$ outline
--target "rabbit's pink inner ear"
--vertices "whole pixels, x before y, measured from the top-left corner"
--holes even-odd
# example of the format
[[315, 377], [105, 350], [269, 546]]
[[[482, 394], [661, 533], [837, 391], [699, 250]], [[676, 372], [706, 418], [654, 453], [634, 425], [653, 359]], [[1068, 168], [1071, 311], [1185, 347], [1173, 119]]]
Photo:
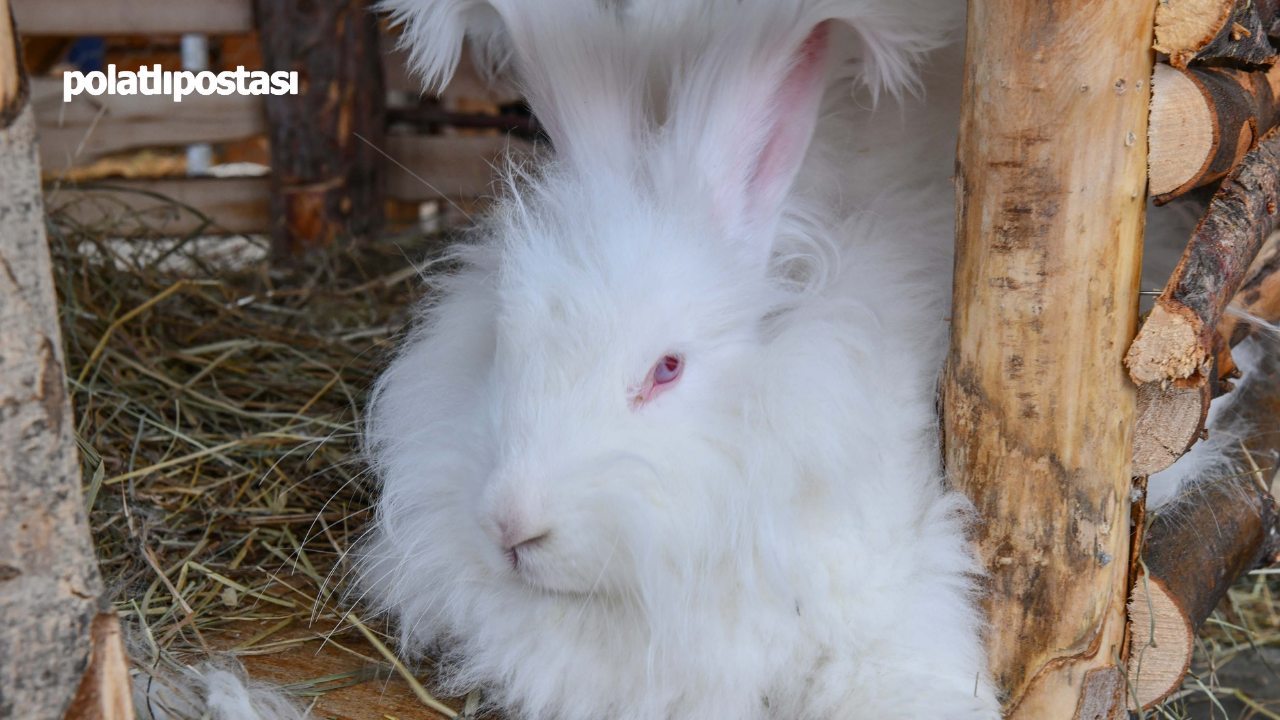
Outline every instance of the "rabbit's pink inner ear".
[[791, 187], [814, 134], [819, 106], [824, 86], [829, 32], [828, 21], [816, 26], [803, 41], [796, 52], [789, 70], [774, 94], [768, 107], [770, 125], [764, 135], [764, 145], [755, 161], [747, 186], [747, 206], [752, 213], [758, 212], [767, 214], [761, 219], [767, 221], [776, 212]]

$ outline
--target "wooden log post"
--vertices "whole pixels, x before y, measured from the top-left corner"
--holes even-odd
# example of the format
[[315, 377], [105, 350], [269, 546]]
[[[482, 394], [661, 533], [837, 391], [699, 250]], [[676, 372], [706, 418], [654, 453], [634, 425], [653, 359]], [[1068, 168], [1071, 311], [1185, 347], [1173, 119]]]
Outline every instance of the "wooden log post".
[[7, 0], [0, 0], [0, 717], [27, 720], [125, 720], [133, 718], [127, 669], [118, 621], [105, 594], [89, 532], [81, 484], [80, 461], [73, 430], [74, 422], [65, 383], [57, 307], [45, 230], [34, 116], [29, 101], [29, 83], [21, 62]]
[[288, 258], [310, 248], [326, 246], [340, 239], [360, 239], [372, 236], [382, 227], [385, 176], [383, 158], [376, 148], [381, 148], [385, 118], [385, 95], [376, 19], [363, 0], [254, 0], [265, 70], [299, 72], [299, 95], [268, 96], [266, 104], [273, 173], [272, 222], [273, 249], [277, 258]]
[[1130, 604], [1131, 646], [1128, 662], [1131, 691], [1130, 705], [1149, 708], [1177, 689], [1190, 664], [1196, 633], [1236, 579], [1259, 564], [1273, 563], [1280, 548], [1280, 513], [1268, 483], [1280, 454], [1280, 359], [1271, 347], [1240, 390], [1243, 396], [1227, 412], [1247, 429], [1240, 441], [1245, 455], [1242, 470], [1255, 469], [1255, 473], [1241, 477], [1201, 478], [1204, 485], [1176, 506], [1154, 513], [1144, 528], [1142, 554], [1144, 562], [1136, 573]]
[[1147, 165], [1146, 142], [1153, 14], [1151, 4], [1080, 0], [1049, 3], [970, 0], [965, 81], [956, 177], [958, 216], [951, 352], [942, 387], [946, 461], [950, 479], [973, 500], [980, 520], [975, 530], [980, 557], [987, 568], [990, 668], [1010, 718], [1037, 720], [1124, 718], [1122, 657], [1129, 544], [1130, 447], [1136, 394], [1121, 361], [1136, 328]]

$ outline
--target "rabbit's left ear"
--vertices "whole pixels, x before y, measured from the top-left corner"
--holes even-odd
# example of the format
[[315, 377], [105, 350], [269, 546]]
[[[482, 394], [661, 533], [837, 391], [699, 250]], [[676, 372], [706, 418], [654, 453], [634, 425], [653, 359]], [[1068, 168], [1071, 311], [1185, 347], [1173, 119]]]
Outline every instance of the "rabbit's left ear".
[[[791, 189], [814, 134], [827, 74], [830, 21], [819, 23], [799, 40], [765, 42], [773, 47], [755, 55], [748, 63], [728, 59], [681, 91], [672, 114], [678, 136], [693, 145], [689, 149], [712, 193], [712, 211], [733, 238], [756, 245], [755, 239], [769, 244], [785, 200]], [[763, 261], [767, 261], [769, 249], [761, 247]]]

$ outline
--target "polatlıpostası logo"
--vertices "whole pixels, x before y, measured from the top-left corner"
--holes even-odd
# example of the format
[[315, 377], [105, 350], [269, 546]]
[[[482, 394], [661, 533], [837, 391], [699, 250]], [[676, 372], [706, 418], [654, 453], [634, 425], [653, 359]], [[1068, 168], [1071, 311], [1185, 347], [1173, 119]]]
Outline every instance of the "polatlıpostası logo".
[[249, 72], [241, 65], [234, 71], [221, 72], [163, 71], [158, 63], [150, 70], [142, 68], [138, 71], [118, 71], [112, 63], [105, 73], [101, 71], [86, 73], [74, 71], [64, 73], [64, 102], [70, 102], [72, 98], [86, 91], [91, 95], [172, 95], [175, 102], [181, 102], [184, 96], [197, 92], [206, 96], [216, 93], [220, 95], [272, 95], [299, 94], [298, 73], [282, 71], [270, 74], [262, 71]]

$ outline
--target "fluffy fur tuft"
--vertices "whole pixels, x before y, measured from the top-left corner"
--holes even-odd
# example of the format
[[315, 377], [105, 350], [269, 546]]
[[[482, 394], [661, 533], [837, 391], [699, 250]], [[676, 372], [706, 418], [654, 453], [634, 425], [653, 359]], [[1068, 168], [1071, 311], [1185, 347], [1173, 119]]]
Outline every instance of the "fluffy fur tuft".
[[206, 663], [196, 667], [188, 666], [173, 670], [157, 667], [136, 673], [133, 677], [133, 692], [135, 712], [139, 720], [308, 720], [312, 715], [299, 709], [294, 699], [277, 688], [247, 680], [244, 670], [235, 660], [219, 663]]
[[[497, 13], [524, 89], [554, 138], [557, 157], [533, 175], [515, 178], [471, 243], [455, 251], [463, 269], [448, 279], [377, 386], [368, 422], [366, 452], [383, 488], [361, 570], [366, 597], [396, 622], [404, 649], [438, 654], [444, 693], [482, 688], [492, 705], [523, 719], [839, 718], [993, 720], [998, 714], [985, 666], [966, 531], [968, 506], [941, 481], [934, 397], [945, 346], [953, 218], [951, 175], [958, 104], [960, 47], [948, 46], [917, 76], [922, 54], [946, 42], [959, 2], [709, 0], [681, 5], [653, 0], [608, 5], [586, 0], [540, 3], [393, 0], [427, 75], [442, 77], [481, 7]], [[684, 360], [679, 383], [650, 402], [644, 392], [654, 362], [670, 355]], [[902, 91], [915, 83], [926, 89], [929, 105]], [[871, 108], [881, 90], [898, 91], [894, 102]], [[851, 76], [867, 80], [857, 98], [848, 91]], [[426, 29], [429, 17], [453, 23]]]

